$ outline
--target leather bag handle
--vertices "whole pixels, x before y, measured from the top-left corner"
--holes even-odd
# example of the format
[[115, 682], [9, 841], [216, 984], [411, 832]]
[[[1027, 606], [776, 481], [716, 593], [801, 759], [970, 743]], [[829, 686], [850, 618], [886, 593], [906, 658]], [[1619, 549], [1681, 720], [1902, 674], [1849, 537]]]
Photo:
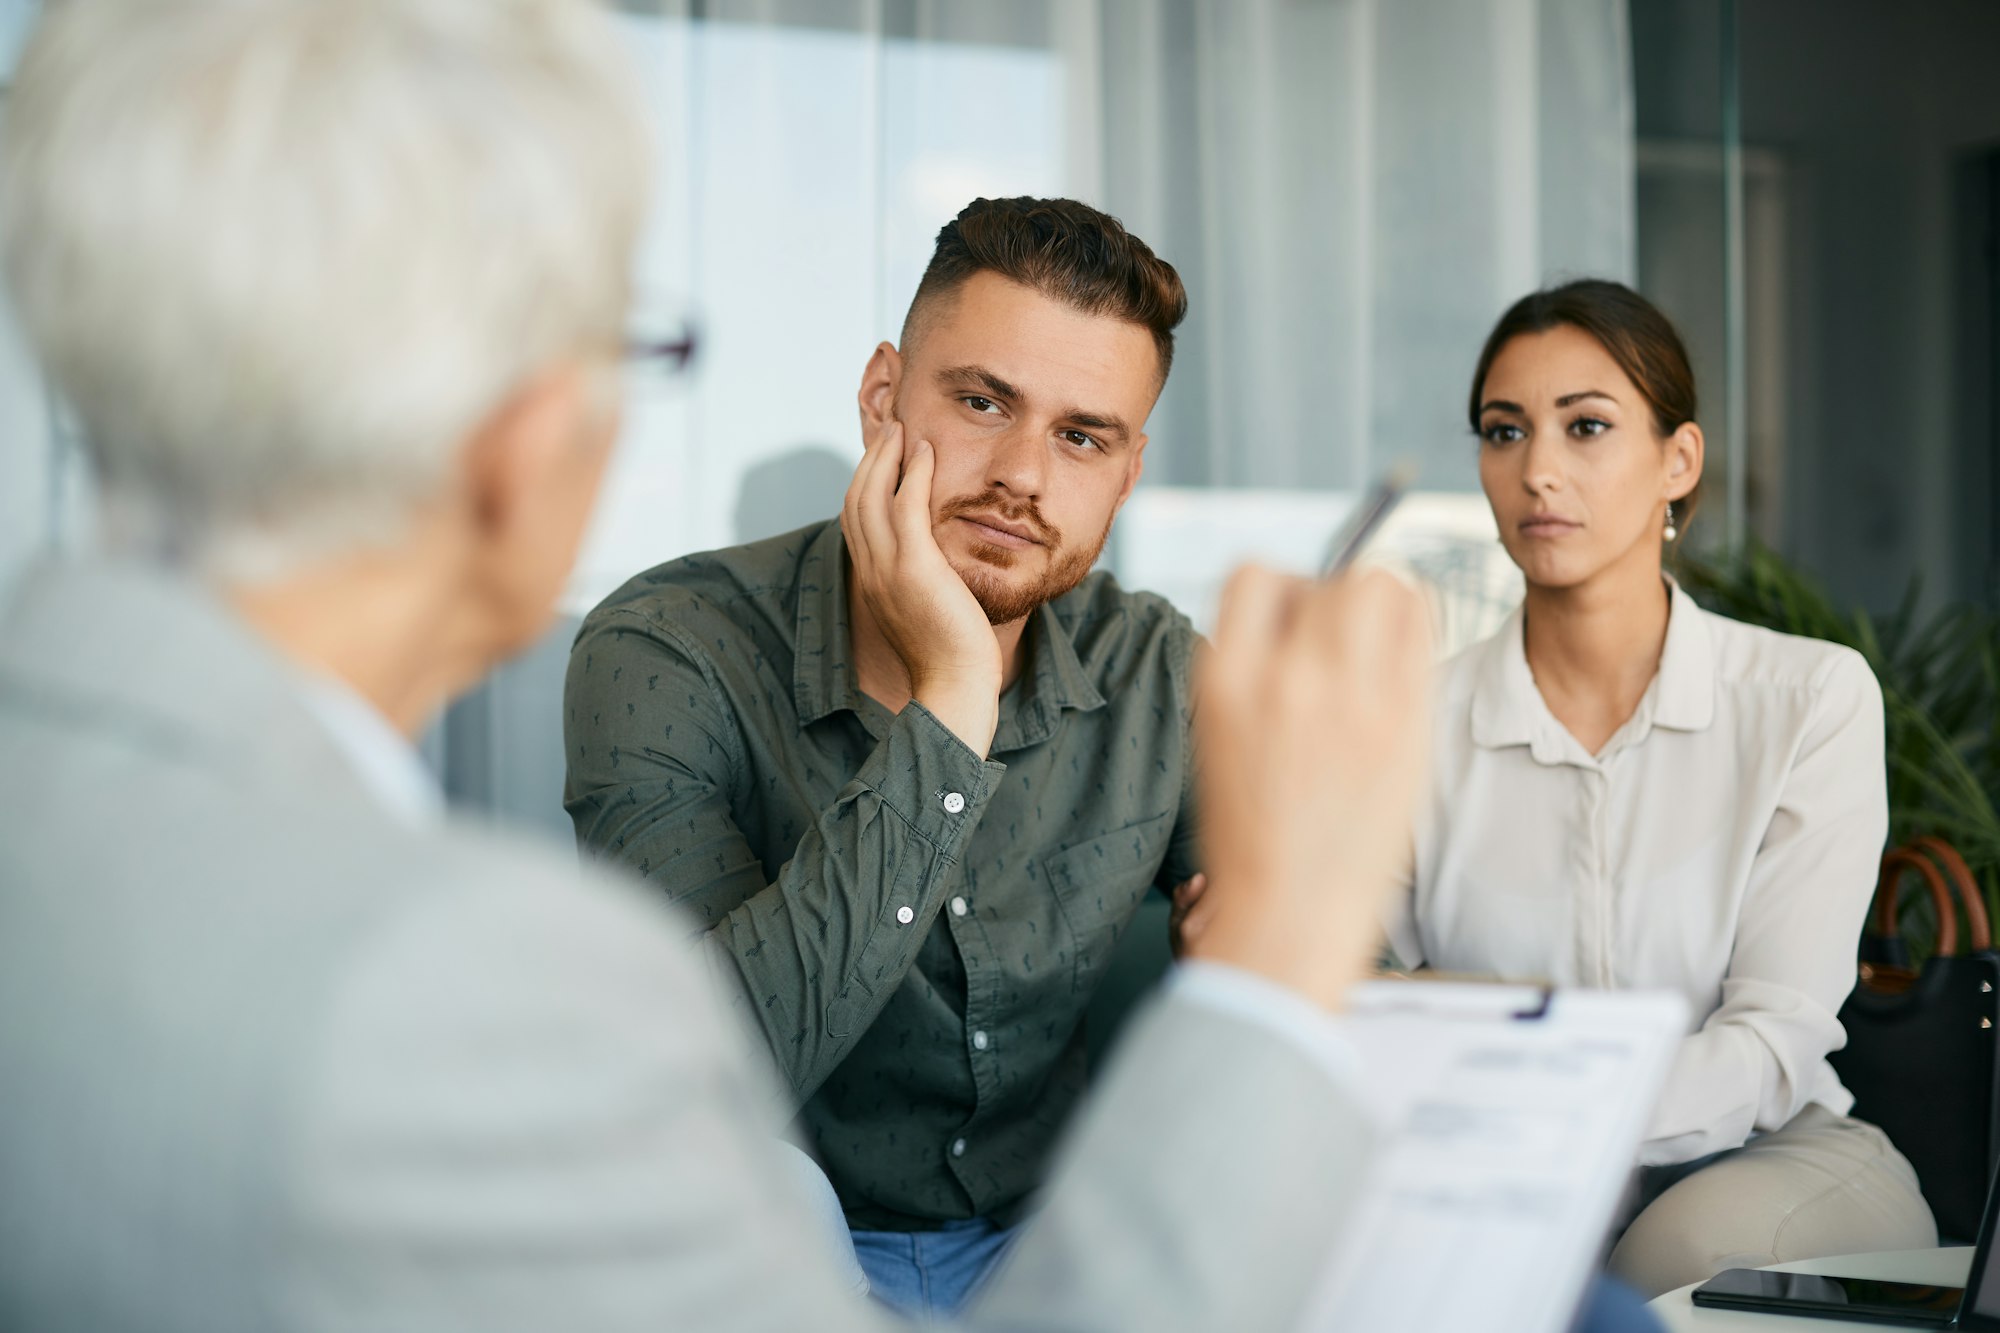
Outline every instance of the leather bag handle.
[[1969, 950], [1974, 953], [1992, 949], [1991, 927], [1983, 895], [1968, 865], [1954, 847], [1939, 837], [1928, 835], [1914, 840], [1912, 845], [1928, 853], [1945, 871], [1948, 879], [1957, 891], [1960, 907], [1967, 922]]
[[1896, 939], [1901, 877], [1905, 871], [1916, 871], [1931, 894], [1938, 922], [1937, 955], [1946, 956], [1957, 954], [1957, 917], [1943, 875], [1932, 861], [1909, 846], [1891, 849], [1883, 856], [1874, 905], [1872, 927], [1875, 934], [1884, 939]]
[[1974, 952], [1991, 949], [1990, 923], [1981, 894], [1971, 872], [1956, 850], [1939, 838], [1926, 836], [1884, 854], [1870, 923], [1875, 934], [1884, 939], [1896, 938], [1901, 877], [1905, 872], [1915, 870], [1932, 897], [1938, 923], [1937, 956], [1952, 956], [1958, 953], [1958, 913], [1954, 906], [1954, 896], [1965, 913], [1969, 943]]

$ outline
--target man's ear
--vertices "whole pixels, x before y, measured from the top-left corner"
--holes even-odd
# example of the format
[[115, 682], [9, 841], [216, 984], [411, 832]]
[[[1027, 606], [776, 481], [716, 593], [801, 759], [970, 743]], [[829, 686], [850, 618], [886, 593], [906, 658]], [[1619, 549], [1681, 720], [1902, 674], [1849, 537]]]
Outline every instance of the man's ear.
[[877, 346], [866, 365], [857, 397], [864, 438], [872, 440], [892, 418], [903, 369], [902, 359], [895, 345], [885, 341]]
[[1680, 426], [1667, 440], [1666, 498], [1671, 501], [1681, 499], [1694, 490], [1701, 478], [1705, 461], [1705, 440], [1702, 430], [1697, 424], [1690, 422]]
[[1143, 474], [1144, 460], [1144, 453], [1149, 437], [1142, 433], [1135, 441], [1129, 461], [1127, 475], [1114, 507], [1114, 516], [1122, 509]]

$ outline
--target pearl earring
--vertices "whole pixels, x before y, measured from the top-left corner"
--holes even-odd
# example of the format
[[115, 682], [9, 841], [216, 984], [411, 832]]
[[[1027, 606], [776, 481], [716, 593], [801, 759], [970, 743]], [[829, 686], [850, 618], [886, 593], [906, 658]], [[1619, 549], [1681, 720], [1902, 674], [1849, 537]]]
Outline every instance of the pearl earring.
[[1677, 539], [1678, 534], [1672, 501], [1666, 504], [1666, 512], [1664, 534], [1665, 541], [1672, 542]]

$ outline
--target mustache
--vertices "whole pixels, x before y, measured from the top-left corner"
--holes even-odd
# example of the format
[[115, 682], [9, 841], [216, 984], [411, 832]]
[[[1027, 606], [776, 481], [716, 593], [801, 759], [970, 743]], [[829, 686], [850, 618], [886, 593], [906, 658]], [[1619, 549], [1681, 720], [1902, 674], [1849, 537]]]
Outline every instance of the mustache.
[[1063, 534], [1042, 515], [1034, 501], [1011, 501], [998, 495], [989, 494], [960, 497], [947, 503], [939, 513], [939, 522], [959, 517], [978, 518], [982, 515], [994, 515], [1006, 521], [1028, 527], [1037, 541], [1051, 548], [1060, 547]]

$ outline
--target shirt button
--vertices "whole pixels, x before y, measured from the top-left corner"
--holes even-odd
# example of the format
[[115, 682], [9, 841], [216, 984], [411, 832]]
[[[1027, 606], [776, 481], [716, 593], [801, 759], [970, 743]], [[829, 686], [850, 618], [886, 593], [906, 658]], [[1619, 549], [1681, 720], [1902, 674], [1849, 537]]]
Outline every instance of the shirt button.
[[952, 1157], [963, 1157], [967, 1146], [965, 1138], [957, 1138], [951, 1145], [950, 1149]]
[[967, 900], [962, 896], [956, 896], [950, 900], [950, 908], [954, 915], [965, 916], [968, 911]]
[[959, 792], [949, 792], [943, 796], [943, 804], [947, 813], [955, 815], [962, 812], [965, 807], [965, 797]]
[[980, 1030], [972, 1033], [972, 1043], [975, 1049], [983, 1051], [989, 1046], [989, 1039], [986, 1031]]
[[896, 914], [897, 921], [904, 925], [912, 924], [914, 917], [914, 911], [910, 906], [905, 905], [898, 908]]

